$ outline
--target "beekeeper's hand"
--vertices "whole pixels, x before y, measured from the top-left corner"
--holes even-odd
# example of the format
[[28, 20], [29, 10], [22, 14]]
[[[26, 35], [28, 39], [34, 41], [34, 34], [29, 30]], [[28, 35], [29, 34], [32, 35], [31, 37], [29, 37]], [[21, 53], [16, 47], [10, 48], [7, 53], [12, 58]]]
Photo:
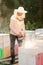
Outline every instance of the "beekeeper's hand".
[[16, 35], [19, 37], [23, 36], [22, 35], [22, 33], [20, 32]]

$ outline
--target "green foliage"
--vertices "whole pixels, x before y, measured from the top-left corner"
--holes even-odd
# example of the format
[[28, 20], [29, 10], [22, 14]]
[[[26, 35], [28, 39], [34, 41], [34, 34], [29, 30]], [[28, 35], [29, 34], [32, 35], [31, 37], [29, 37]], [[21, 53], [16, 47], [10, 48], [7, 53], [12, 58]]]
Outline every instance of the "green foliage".
[[4, 0], [4, 2], [8, 8], [12, 8], [13, 7], [14, 9], [14, 1], [12, 0]]
[[27, 29], [31, 30], [35, 30], [36, 28], [36, 23], [35, 22], [31, 24], [29, 20], [26, 24], [26, 29], [29, 30]]
[[18, 0], [3, 0], [5, 4], [8, 8], [12, 9], [16, 7], [18, 7], [19, 3], [18, 5]]
[[[5, 27], [3, 28], [5, 31], [9, 31], [9, 23], [8, 25], [7, 22], [10, 22], [10, 17], [12, 14], [14, 9], [20, 7], [18, 6], [22, 6], [27, 10], [28, 14], [27, 12], [25, 20], [26, 28], [27, 29], [28, 29], [32, 30], [38, 28], [43, 28], [43, 0], [2, 0], [2, 6], [1, 4], [2, 9], [1, 7], [2, 17], [7, 18], [6, 21], [6, 23], [5, 22], [4, 23], [6, 24]], [[7, 8], [4, 8], [3, 5], [4, 4]]]

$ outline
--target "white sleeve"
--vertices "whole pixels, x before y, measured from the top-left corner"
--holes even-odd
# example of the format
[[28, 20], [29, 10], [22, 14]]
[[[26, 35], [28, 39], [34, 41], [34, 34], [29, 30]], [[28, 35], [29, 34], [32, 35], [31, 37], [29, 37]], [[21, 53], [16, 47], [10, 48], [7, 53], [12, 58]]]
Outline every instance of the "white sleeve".
[[10, 19], [11, 20], [15, 20], [15, 15], [12, 15]]
[[13, 33], [18, 34], [18, 32], [19, 32], [17, 27], [16, 22], [14, 19], [10, 19], [10, 29], [11, 29]]

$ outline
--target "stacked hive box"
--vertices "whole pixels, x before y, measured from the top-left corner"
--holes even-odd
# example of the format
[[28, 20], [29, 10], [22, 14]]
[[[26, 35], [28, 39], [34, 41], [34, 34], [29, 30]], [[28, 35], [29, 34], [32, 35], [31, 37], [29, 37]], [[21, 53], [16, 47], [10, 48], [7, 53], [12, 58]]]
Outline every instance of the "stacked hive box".
[[0, 34], [0, 59], [9, 57], [10, 55], [10, 41], [9, 34]]
[[[42, 62], [43, 64], [43, 39], [35, 38], [36, 37], [32, 36], [33, 34], [32, 35], [27, 32], [27, 36], [25, 40], [24, 45], [21, 47], [19, 47], [18, 55], [19, 59], [18, 59], [19, 61], [19, 65], [43, 65]], [[29, 34], [29, 35], [28, 36], [28, 34]]]
[[4, 58], [11, 56], [10, 55], [10, 40], [9, 35], [5, 35], [4, 38]]
[[2, 39], [3, 41], [3, 36], [0, 36], [0, 59], [3, 58], [4, 54], [3, 51], [3, 46], [4, 48], [3, 43]]

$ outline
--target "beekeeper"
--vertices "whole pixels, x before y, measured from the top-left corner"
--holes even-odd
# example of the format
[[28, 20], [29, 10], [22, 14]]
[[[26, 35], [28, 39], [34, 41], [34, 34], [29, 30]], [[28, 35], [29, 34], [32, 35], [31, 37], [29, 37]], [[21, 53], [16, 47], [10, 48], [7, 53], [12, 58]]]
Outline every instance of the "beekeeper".
[[10, 35], [11, 47], [11, 56], [12, 58], [11, 63], [13, 64], [15, 61], [15, 57], [14, 50], [15, 40], [17, 39], [19, 43], [20, 47], [22, 45], [20, 44], [24, 38], [25, 36], [25, 26], [24, 22], [25, 14], [27, 13], [26, 9], [25, 11], [23, 7], [17, 7], [19, 8], [14, 10], [14, 14], [11, 16], [10, 21]]

